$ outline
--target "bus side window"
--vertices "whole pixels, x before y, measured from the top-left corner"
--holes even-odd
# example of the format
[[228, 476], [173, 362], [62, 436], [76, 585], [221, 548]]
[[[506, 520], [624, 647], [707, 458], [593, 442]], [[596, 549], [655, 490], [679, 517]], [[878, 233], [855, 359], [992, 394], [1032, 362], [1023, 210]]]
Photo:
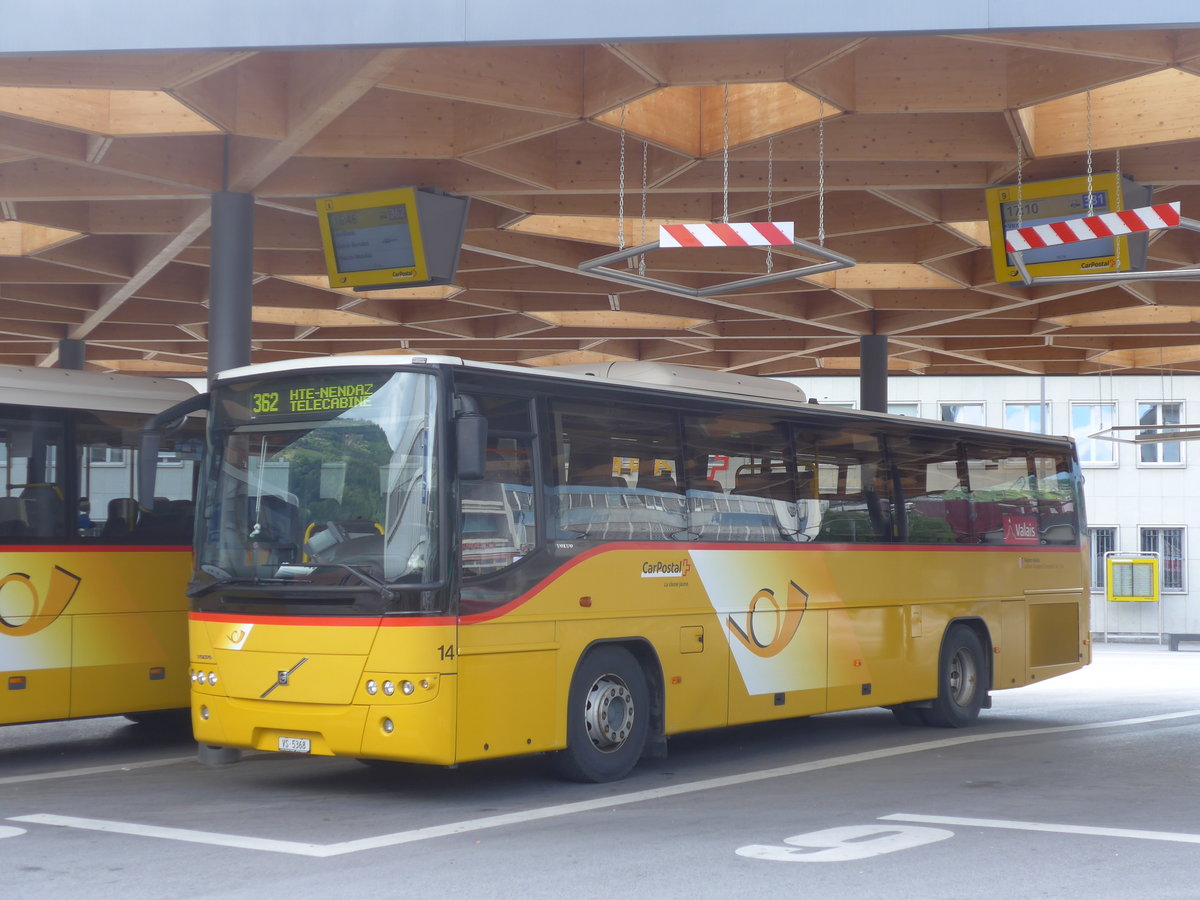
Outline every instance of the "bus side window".
[[555, 535], [560, 539], [666, 541], [687, 539], [685, 500], [678, 487], [680, 453], [677, 422], [673, 411], [608, 401], [582, 405], [564, 401], [551, 404], [555, 435], [553, 492]]
[[12, 537], [62, 539], [66, 535], [67, 502], [63, 470], [59, 462], [63, 459], [63, 426], [58, 414], [18, 409], [13, 417], [0, 419], [0, 444], [4, 449], [0, 462], [0, 474], [3, 478], [0, 512], [0, 535]]
[[802, 504], [797, 504], [795, 469], [786, 426], [769, 414], [740, 410], [708, 416], [688, 416], [684, 423], [692, 476], [687, 485], [689, 532], [693, 539], [702, 541], [763, 543], [804, 540]]
[[492, 396], [471, 391], [469, 395], [474, 406], [488, 422], [488, 436], [485, 452], [484, 475], [483, 479], [462, 481], [460, 487], [460, 530], [463, 574], [470, 576], [491, 574], [518, 562], [534, 549], [537, 539], [533, 473], [532, 441], [528, 399]]

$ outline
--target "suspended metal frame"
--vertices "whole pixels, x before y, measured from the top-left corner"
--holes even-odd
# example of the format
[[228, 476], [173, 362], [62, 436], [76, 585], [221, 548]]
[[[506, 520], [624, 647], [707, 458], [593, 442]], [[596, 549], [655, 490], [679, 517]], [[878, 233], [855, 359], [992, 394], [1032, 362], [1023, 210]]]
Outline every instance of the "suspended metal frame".
[[[1180, 441], [1200, 440], [1200, 424], [1180, 424], [1182, 425], [1158, 426], [1162, 428], [1167, 427], [1178, 431], [1158, 432], [1143, 425], [1121, 426], [1114, 426], [1089, 435], [1089, 438], [1119, 443], [1144, 444], [1170, 443]], [[1129, 431], [1139, 432], [1132, 437], [1118, 437], [1113, 432], [1127, 432]]]
[[[1049, 276], [1032, 276], [1023, 260], [1024, 250], [1010, 250], [1009, 254], [1025, 286], [1125, 282], [1200, 278], [1200, 266], [1192, 265], [1176, 269]], [[1180, 229], [1200, 232], [1200, 221], [1180, 216], [1178, 224], [1165, 225], [1161, 228], [1145, 229], [1152, 230]], [[1047, 227], [1065, 226], [1069, 229], [1074, 224], [1096, 220], [1096, 216], [1085, 216], [1048, 223]], [[1005, 238], [1007, 243], [1019, 232], [1019, 228], [1006, 231]]]
[[791, 246], [826, 261], [801, 267], [699, 288], [694, 288], [640, 274], [637, 270], [612, 268], [612, 264], [660, 249], [660, 241], [655, 241], [617, 251], [579, 264], [579, 271], [589, 274], [601, 275], [611, 280], [691, 299], [703, 299], [821, 273], [856, 266], [856, 261], [852, 258], [800, 239], [793, 239]]
[[[766, 242], [766, 274], [698, 288], [646, 276], [645, 254], [661, 249], [665, 229], [660, 228], [660, 240], [625, 248], [624, 239], [625, 106], [622, 105], [621, 123], [618, 231], [620, 247], [617, 251], [577, 264], [578, 271], [638, 287], [690, 299], [704, 299], [854, 266], [857, 262], [852, 258], [824, 247], [825, 154], [824, 139], [824, 102], [821, 98], [818, 119], [818, 157], [819, 243], [815, 244], [792, 237], [791, 244]], [[723, 110], [723, 210], [722, 223], [729, 225], [729, 85], [725, 83]], [[773, 249], [790, 246], [825, 261], [777, 272], [773, 270]], [[768, 143], [768, 223], [771, 219], [773, 192], [773, 143]], [[647, 189], [645, 145], [643, 141], [642, 206], [642, 223], [644, 240]], [[612, 264], [635, 258], [640, 257], [636, 268], [613, 268]]]

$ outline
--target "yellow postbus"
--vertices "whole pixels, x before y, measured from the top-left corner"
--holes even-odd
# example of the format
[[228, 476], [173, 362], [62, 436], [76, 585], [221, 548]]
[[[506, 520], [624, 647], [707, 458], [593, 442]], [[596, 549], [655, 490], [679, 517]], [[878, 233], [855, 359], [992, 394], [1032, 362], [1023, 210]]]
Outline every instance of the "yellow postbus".
[[169, 433], [155, 461], [159, 494], [144, 510], [135, 502], [138, 444], [143, 427], [152, 416], [197, 394], [188, 384], [162, 379], [47, 369], [0, 367], [0, 664], [0, 725], [125, 713], [139, 722], [160, 719], [165, 711], [187, 708], [189, 697], [186, 618], [197, 464], [203, 441], [202, 426]]
[[552, 751], [566, 776], [593, 782], [621, 778], [644, 756], [663, 754], [670, 734], [871, 706], [889, 707], [901, 723], [955, 727], [972, 723], [992, 692], [1069, 672], [1089, 662], [1087, 557], [1078, 465], [1070, 440], [815, 406], [790, 384], [646, 363], [545, 371], [479, 364], [444, 357], [345, 357], [251, 366], [221, 375], [211, 396], [190, 616], [193, 726], [202, 754], [237, 748], [448, 765], [517, 754]]

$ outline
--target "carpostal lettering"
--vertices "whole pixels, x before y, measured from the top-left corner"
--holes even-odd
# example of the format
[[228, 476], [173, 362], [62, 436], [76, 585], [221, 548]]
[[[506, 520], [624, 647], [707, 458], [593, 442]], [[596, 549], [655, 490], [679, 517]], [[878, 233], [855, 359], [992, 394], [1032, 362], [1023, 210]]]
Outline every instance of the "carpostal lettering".
[[676, 561], [656, 561], [643, 563], [641, 577], [648, 578], [687, 577], [691, 570], [691, 562], [687, 558]]

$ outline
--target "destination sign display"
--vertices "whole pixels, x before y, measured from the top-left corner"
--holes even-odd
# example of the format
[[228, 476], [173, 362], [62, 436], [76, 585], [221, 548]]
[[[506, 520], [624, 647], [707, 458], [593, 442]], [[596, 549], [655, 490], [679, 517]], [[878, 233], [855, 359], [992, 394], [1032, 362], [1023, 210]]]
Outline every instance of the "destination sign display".
[[360, 407], [370, 407], [376, 392], [381, 385], [372, 378], [343, 378], [335, 380], [324, 379], [320, 380], [309, 379], [299, 382], [293, 379], [277, 384], [258, 383], [249, 390], [245, 399], [246, 411], [252, 421], [273, 418], [305, 417], [341, 412]]

